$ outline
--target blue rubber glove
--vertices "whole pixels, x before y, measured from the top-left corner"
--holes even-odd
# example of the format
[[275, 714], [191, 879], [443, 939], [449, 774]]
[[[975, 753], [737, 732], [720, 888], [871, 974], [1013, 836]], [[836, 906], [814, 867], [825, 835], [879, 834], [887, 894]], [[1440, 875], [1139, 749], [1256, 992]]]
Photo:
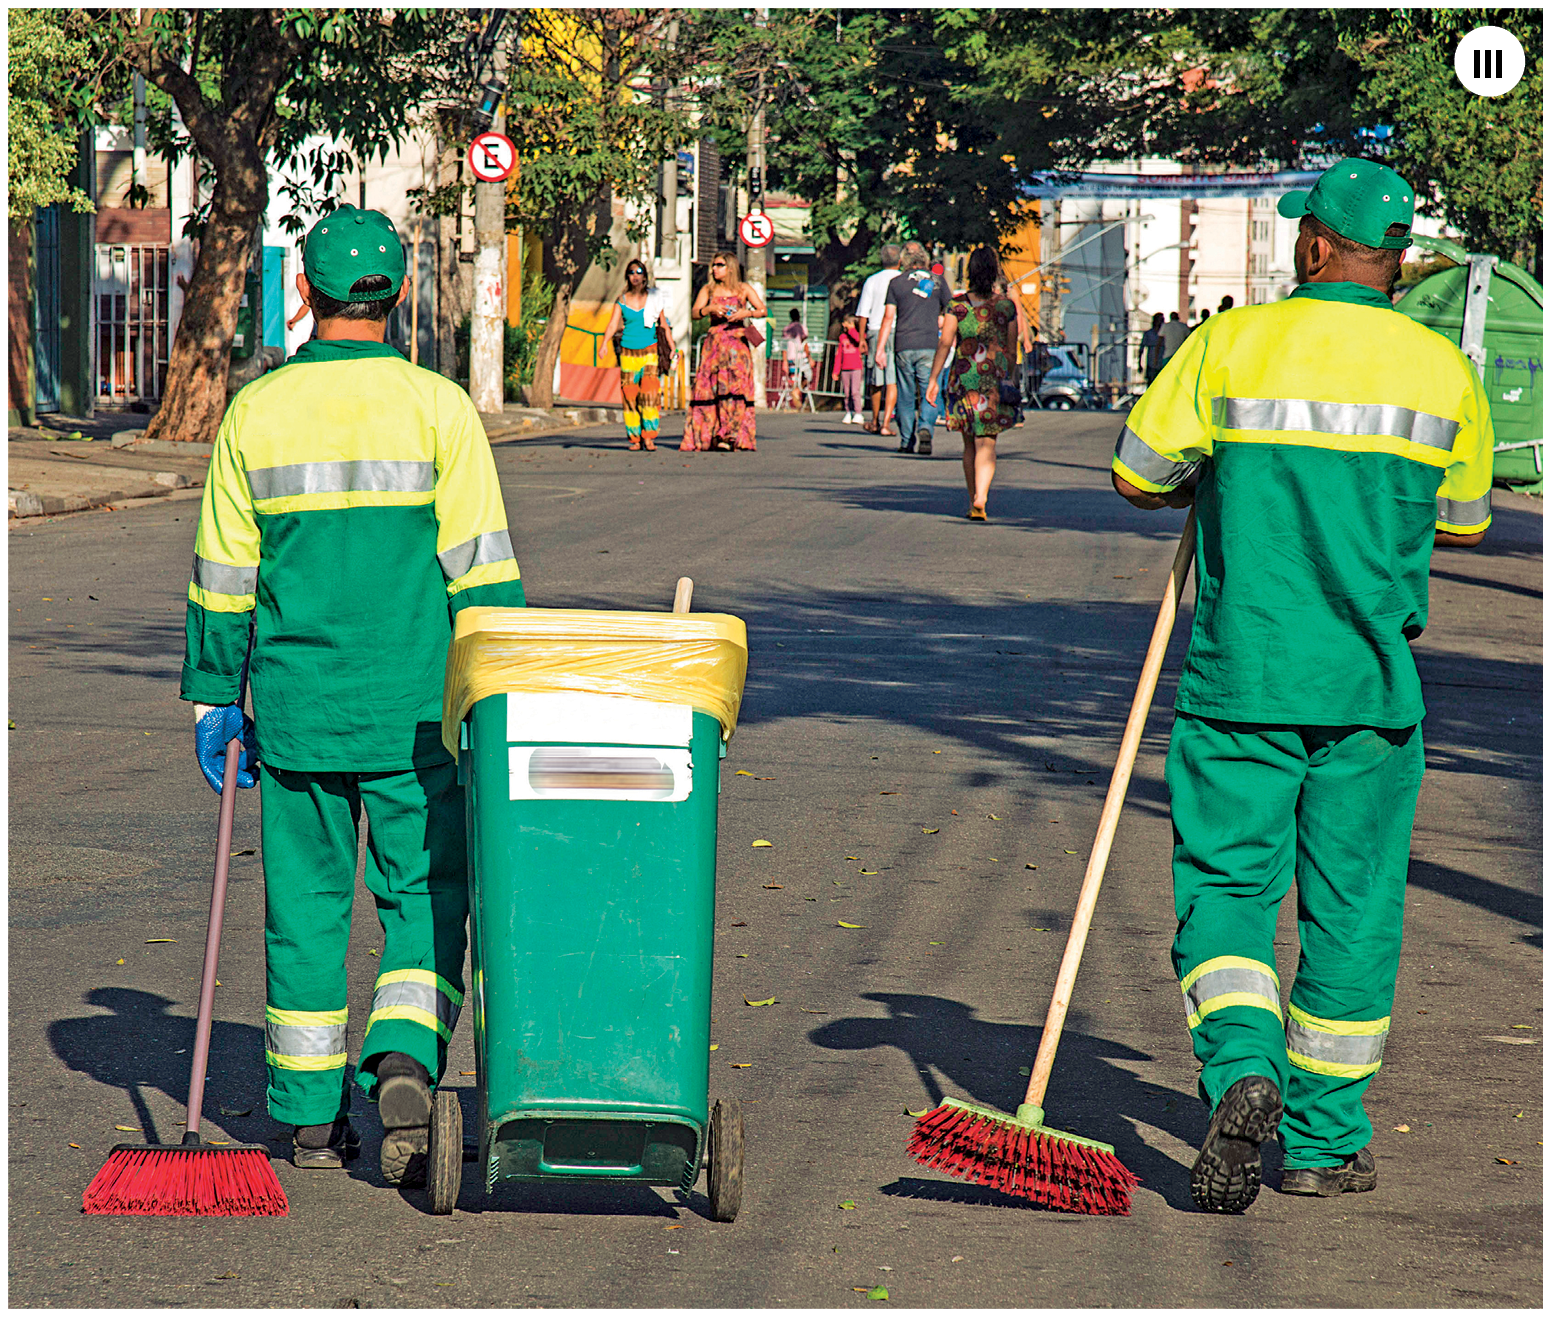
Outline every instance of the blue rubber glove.
[[213, 789], [219, 794], [222, 788], [226, 746], [231, 739], [240, 736], [243, 748], [239, 757], [236, 784], [239, 788], [251, 788], [257, 784], [256, 771], [259, 764], [253, 721], [236, 705], [222, 706], [196, 706], [195, 744], [196, 758], [202, 773]]

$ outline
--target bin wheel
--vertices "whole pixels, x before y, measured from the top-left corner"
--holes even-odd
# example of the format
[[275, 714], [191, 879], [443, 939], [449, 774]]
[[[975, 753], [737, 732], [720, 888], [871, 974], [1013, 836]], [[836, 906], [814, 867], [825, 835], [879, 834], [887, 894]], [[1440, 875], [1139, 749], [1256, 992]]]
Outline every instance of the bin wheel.
[[737, 1099], [719, 1100], [714, 1103], [710, 1116], [707, 1185], [712, 1219], [719, 1222], [733, 1222], [740, 1210], [743, 1184], [744, 1139], [741, 1105]]
[[464, 1156], [462, 1110], [455, 1090], [441, 1088], [435, 1093], [431, 1117], [427, 1171], [427, 1187], [432, 1215], [450, 1215], [457, 1201], [461, 1187]]

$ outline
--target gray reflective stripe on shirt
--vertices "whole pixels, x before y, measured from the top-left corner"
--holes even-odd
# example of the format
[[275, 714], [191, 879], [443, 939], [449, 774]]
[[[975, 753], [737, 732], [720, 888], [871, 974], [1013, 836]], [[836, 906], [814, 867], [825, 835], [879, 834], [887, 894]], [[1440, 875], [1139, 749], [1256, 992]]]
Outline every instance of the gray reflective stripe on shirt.
[[1337, 1034], [1323, 1031], [1289, 1016], [1286, 1026], [1286, 1046], [1289, 1053], [1313, 1060], [1340, 1065], [1360, 1067], [1379, 1064], [1388, 1035], [1388, 1029], [1376, 1034]]
[[450, 581], [462, 576], [476, 566], [514, 558], [514, 553], [508, 530], [482, 533], [465, 542], [442, 551], [437, 556], [445, 577]]
[[1252, 399], [1221, 397], [1213, 399], [1213, 421], [1225, 430], [1296, 431], [1357, 436], [1391, 436], [1446, 451], [1451, 450], [1460, 425], [1453, 420], [1394, 405], [1382, 404], [1354, 404], [1302, 399]]
[[1437, 520], [1450, 525], [1474, 527], [1487, 522], [1491, 515], [1491, 500], [1489, 493], [1478, 499], [1466, 501], [1458, 501], [1437, 497]]
[[192, 575], [193, 583], [203, 589], [218, 593], [238, 596], [253, 593], [256, 589], [258, 567], [238, 567], [209, 560], [195, 554]]
[[1271, 974], [1244, 967], [1235, 966], [1210, 971], [1202, 975], [1182, 991], [1191, 1016], [1200, 1013], [1203, 1004], [1213, 998], [1234, 993], [1245, 993], [1266, 999], [1268, 1007], [1280, 1015], [1278, 986]]
[[266, 1049], [278, 1056], [297, 1057], [321, 1057], [342, 1056], [347, 1050], [347, 1028], [346, 1024], [309, 1026], [283, 1025], [266, 1020]]
[[1159, 486], [1172, 489], [1184, 484], [1200, 466], [1200, 461], [1177, 462], [1161, 457], [1127, 426], [1123, 428], [1116, 445], [1115, 455], [1122, 464], [1139, 477]]
[[254, 470], [247, 474], [254, 501], [318, 493], [363, 492], [433, 492], [435, 485], [435, 463], [429, 462], [384, 460], [360, 460], [295, 464]]
[[375, 990], [372, 1003], [372, 1013], [398, 1006], [406, 1006], [422, 1010], [432, 1015], [450, 1031], [455, 1028], [460, 1012], [460, 1005], [455, 1003], [433, 984], [408, 980], [380, 984]]

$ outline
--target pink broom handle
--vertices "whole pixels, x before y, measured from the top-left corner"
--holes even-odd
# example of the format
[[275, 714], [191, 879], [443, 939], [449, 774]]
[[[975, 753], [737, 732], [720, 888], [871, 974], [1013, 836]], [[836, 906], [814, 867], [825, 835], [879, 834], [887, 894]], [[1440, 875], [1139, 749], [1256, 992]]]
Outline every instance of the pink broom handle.
[[1195, 507], [1187, 515], [1127, 721], [1090, 856], [1026, 1094], [1024, 1104], [1042, 1106], [1104, 873], [1180, 600], [1195, 546]]
[[242, 744], [240, 737], [229, 741], [226, 747], [219, 817], [216, 861], [192, 1061], [185, 1144], [198, 1144], [212, 1024], [219, 946], [221, 937], [237, 791], [237, 776]]

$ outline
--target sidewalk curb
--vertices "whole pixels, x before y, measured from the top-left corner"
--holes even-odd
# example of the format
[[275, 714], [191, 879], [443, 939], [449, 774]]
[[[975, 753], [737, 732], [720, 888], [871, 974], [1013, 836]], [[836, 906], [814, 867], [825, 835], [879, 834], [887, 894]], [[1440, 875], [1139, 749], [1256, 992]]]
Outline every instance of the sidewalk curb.
[[43, 496], [24, 490], [8, 490], [8, 521], [128, 505], [137, 506], [162, 500], [175, 493], [186, 497], [197, 491], [202, 497], [202, 485], [196, 485], [181, 473], [154, 473], [150, 478], [155, 485], [165, 485], [165, 490], [115, 490], [100, 494]]

